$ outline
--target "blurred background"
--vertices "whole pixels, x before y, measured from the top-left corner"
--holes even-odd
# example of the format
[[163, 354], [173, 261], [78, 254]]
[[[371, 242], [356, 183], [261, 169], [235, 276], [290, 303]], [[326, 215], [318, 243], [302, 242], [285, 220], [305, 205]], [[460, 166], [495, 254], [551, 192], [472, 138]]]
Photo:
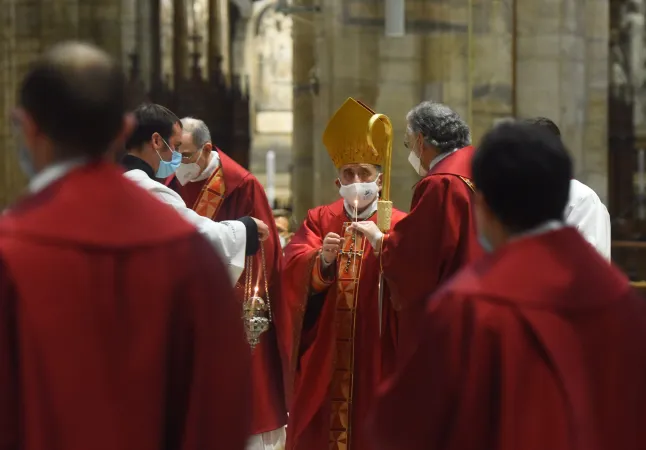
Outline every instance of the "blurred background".
[[444, 102], [459, 112], [471, 125], [475, 143], [498, 120], [543, 115], [558, 123], [576, 164], [576, 177], [593, 188], [608, 207], [613, 219], [614, 257], [634, 280], [646, 279], [646, 53], [645, 6], [643, 0], [113, 0], [2, 0], [0, 56], [0, 174], [0, 208], [9, 204], [26, 184], [15, 163], [9, 114], [16, 101], [16, 86], [33, 58], [58, 40], [79, 39], [95, 42], [121, 61], [130, 80], [132, 105], [147, 100], [163, 104], [180, 116], [191, 115], [207, 121], [216, 145], [254, 173], [266, 187], [274, 207], [290, 211], [295, 221], [300, 223], [308, 208], [337, 199], [334, 169], [320, 140], [328, 119], [349, 95], [392, 117], [395, 130], [392, 197], [396, 206], [407, 211], [416, 177], [408, 162], [403, 143], [406, 112], [425, 98]]

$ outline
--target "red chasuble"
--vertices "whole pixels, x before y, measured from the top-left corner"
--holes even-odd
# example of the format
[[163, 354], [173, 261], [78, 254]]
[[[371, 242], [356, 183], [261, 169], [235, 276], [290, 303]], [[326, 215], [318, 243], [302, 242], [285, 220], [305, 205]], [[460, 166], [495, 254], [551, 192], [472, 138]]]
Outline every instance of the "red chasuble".
[[473, 211], [473, 185], [471, 181], [471, 161], [474, 151], [473, 147], [465, 147], [446, 157], [433, 167], [427, 176], [418, 183], [414, 192], [410, 213], [394, 227], [393, 231], [384, 236], [381, 255], [381, 264], [393, 296], [394, 307], [400, 312], [400, 325], [399, 345], [403, 348], [409, 348], [412, 344], [419, 317], [423, 314], [426, 297], [466, 264], [482, 254], [482, 249], [478, 242]]
[[[283, 380], [283, 363], [288, 364], [286, 354], [292, 334], [286, 323], [282, 297], [280, 290], [280, 275], [283, 253], [272, 210], [269, 204], [263, 187], [254, 176], [218, 149], [220, 160], [220, 166], [212, 176], [206, 180], [198, 182], [190, 182], [183, 186], [173, 183], [188, 206], [193, 208], [200, 215], [211, 218], [215, 221], [235, 220], [245, 216], [250, 216], [260, 219], [270, 227], [270, 237], [264, 244], [267, 272], [269, 279], [269, 289], [273, 326], [261, 336], [260, 343], [254, 350], [252, 358], [253, 384], [253, 414], [252, 435], [277, 429], [285, 425], [287, 418]], [[245, 271], [236, 286], [239, 302], [243, 302]], [[255, 279], [261, 264], [260, 250], [254, 258], [253, 275]], [[260, 278], [259, 295], [266, 299], [264, 281]]]
[[77, 169], [38, 193], [23, 200], [0, 220], [0, 450], [43, 450], [160, 450], [244, 449], [250, 416], [249, 355], [239, 318], [240, 312], [225, 268], [208, 243], [175, 212], [123, 177], [121, 169], [99, 162]]
[[[283, 293], [293, 312], [294, 347], [292, 361], [295, 372], [294, 391], [287, 431], [287, 450], [367, 450], [371, 449], [359, 432], [372, 405], [376, 387], [381, 376], [393, 367], [397, 325], [387, 288], [384, 297], [382, 338], [379, 334], [378, 293], [379, 272], [378, 259], [373, 256], [371, 246], [363, 236], [346, 229], [352, 220], [345, 213], [342, 199], [332, 204], [310, 210], [304, 224], [294, 236], [285, 250], [286, 261], [283, 276]], [[319, 254], [323, 239], [331, 231], [345, 238], [343, 252], [338, 256], [332, 278], [326, 279], [321, 269]], [[395, 225], [405, 214], [394, 209], [392, 220]], [[376, 213], [369, 220], [376, 221]]]
[[465, 269], [430, 299], [416, 351], [383, 388], [370, 431], [374, 450], [644, 450], [646, 444], [646, 302], [631, 290], [623, 274], [609, 264], [571, 227], [519, 239]]

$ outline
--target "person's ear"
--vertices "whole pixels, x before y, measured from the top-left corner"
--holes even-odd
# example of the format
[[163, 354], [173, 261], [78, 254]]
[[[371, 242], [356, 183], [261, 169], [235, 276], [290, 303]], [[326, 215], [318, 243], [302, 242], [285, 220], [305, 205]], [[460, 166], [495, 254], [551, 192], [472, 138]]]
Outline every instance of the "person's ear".
[[163, 140], [160, 134], [156, 132], [154, 133], [153, 133], [151, 137], [151, 141], [150, 141], [153, 148], [153, 149], [157, 150], [163, 146]]
[[213, 150], [213, 145], [211, 142], [207, 142], [204, 146], [203, 148], [203, 152], [206, 157], [210, 156], [210, 155]]
[[382, 189], [382, 185], [383, 173], [379, 173], [375, 182], [376, 182], [378, 189], [379, 193]]
[[340, 190], [341, 184], [341, 183], [339, 179], [338, 178], [335, 180], [335, 184], [338, 190], [339, 188]]

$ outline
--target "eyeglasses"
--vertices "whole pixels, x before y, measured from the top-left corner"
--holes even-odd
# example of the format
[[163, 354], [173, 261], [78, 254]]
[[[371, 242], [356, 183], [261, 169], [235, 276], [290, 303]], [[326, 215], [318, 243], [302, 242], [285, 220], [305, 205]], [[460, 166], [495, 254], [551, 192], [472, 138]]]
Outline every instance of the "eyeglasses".
[[202, 151], [204, 149], [200, 149], [200, 150], [193, 152], [182, 152], [182, 159], [187, 161], [192, 159], [197, 156], [197, 158], [196, 159], [200, 157], [198, 156]]

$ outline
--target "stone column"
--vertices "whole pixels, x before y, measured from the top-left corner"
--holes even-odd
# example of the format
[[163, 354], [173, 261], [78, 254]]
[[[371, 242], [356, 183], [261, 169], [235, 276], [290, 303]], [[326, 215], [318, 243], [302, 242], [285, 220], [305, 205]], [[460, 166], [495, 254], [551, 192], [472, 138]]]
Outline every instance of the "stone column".
[[584, 29], [586, 50], [585, 54], [586, 68], [586, 87], [587, 93], [585, 107], [585, 133], [583, 137], [583, 153], [577, 169], [577, 177], [596, 191], [602, 201], [607, 203], [608, 195], [608, 172], [609, 168], [608, 159], [608, 99], [609, 77], [608, 63], [609, 57], [609, 0], [586, 0], [584, 16], [585, 20]]
[[575, 161], [575, 176], [596, 190], [604, 202], [607, 195], [607, 112], [608, 0], [553, 0], [538, 2], [531, 0], [515, 0], [517, 11], [516, 99], [516, 111], [519, 117], [544, 116], [550, 118], [560, 127], [563, 138]]
[[[314, 185], [313, 146], [314, 121], [313, 98], [309, 89], [310, 75], [315, 65], [315, 38], [313, 22], [315, 16], [310, 13], [300, 13], [293, 16], [293, 61], [292, 72], [294, 89], [292, 102], [293, 106], [292, 159], [291, 187], [293, 203], [293, 217], [299, 222], [305, 218], [308, 209], [313, 206]], [[305, 6], [313, 6], [313, 0], [305, 0], [299, 4]]]
[[78, 38], [87, 41], [91, 42], [107, 51], [109, 54], [118, 60], [122, 60], [124, 52], [122, 46], [122, 28], [118, 26], [124, 18], [122, 15], [121, 0], [95, 0], [88, 2], [82, 0], [78, 0]]
[[173, 0], [173, 68], [174, 86], [176, 90], [180, 86], [182, 81], [188, 78], [189, 67], [190, 67], [188, 55], [188, 27], [186, 11], [186, 2], [183, 0]]
[[[229, 0], [208, 0], [208, 9], [209, 13], [208, 26], [208, 55], [209, 73], [214, 73], [217, 68], [221, 71], [228, 83], [231, 81], [231, 44], [229, 28]], [[213, 67], [218, 64], [220, 67]]]

